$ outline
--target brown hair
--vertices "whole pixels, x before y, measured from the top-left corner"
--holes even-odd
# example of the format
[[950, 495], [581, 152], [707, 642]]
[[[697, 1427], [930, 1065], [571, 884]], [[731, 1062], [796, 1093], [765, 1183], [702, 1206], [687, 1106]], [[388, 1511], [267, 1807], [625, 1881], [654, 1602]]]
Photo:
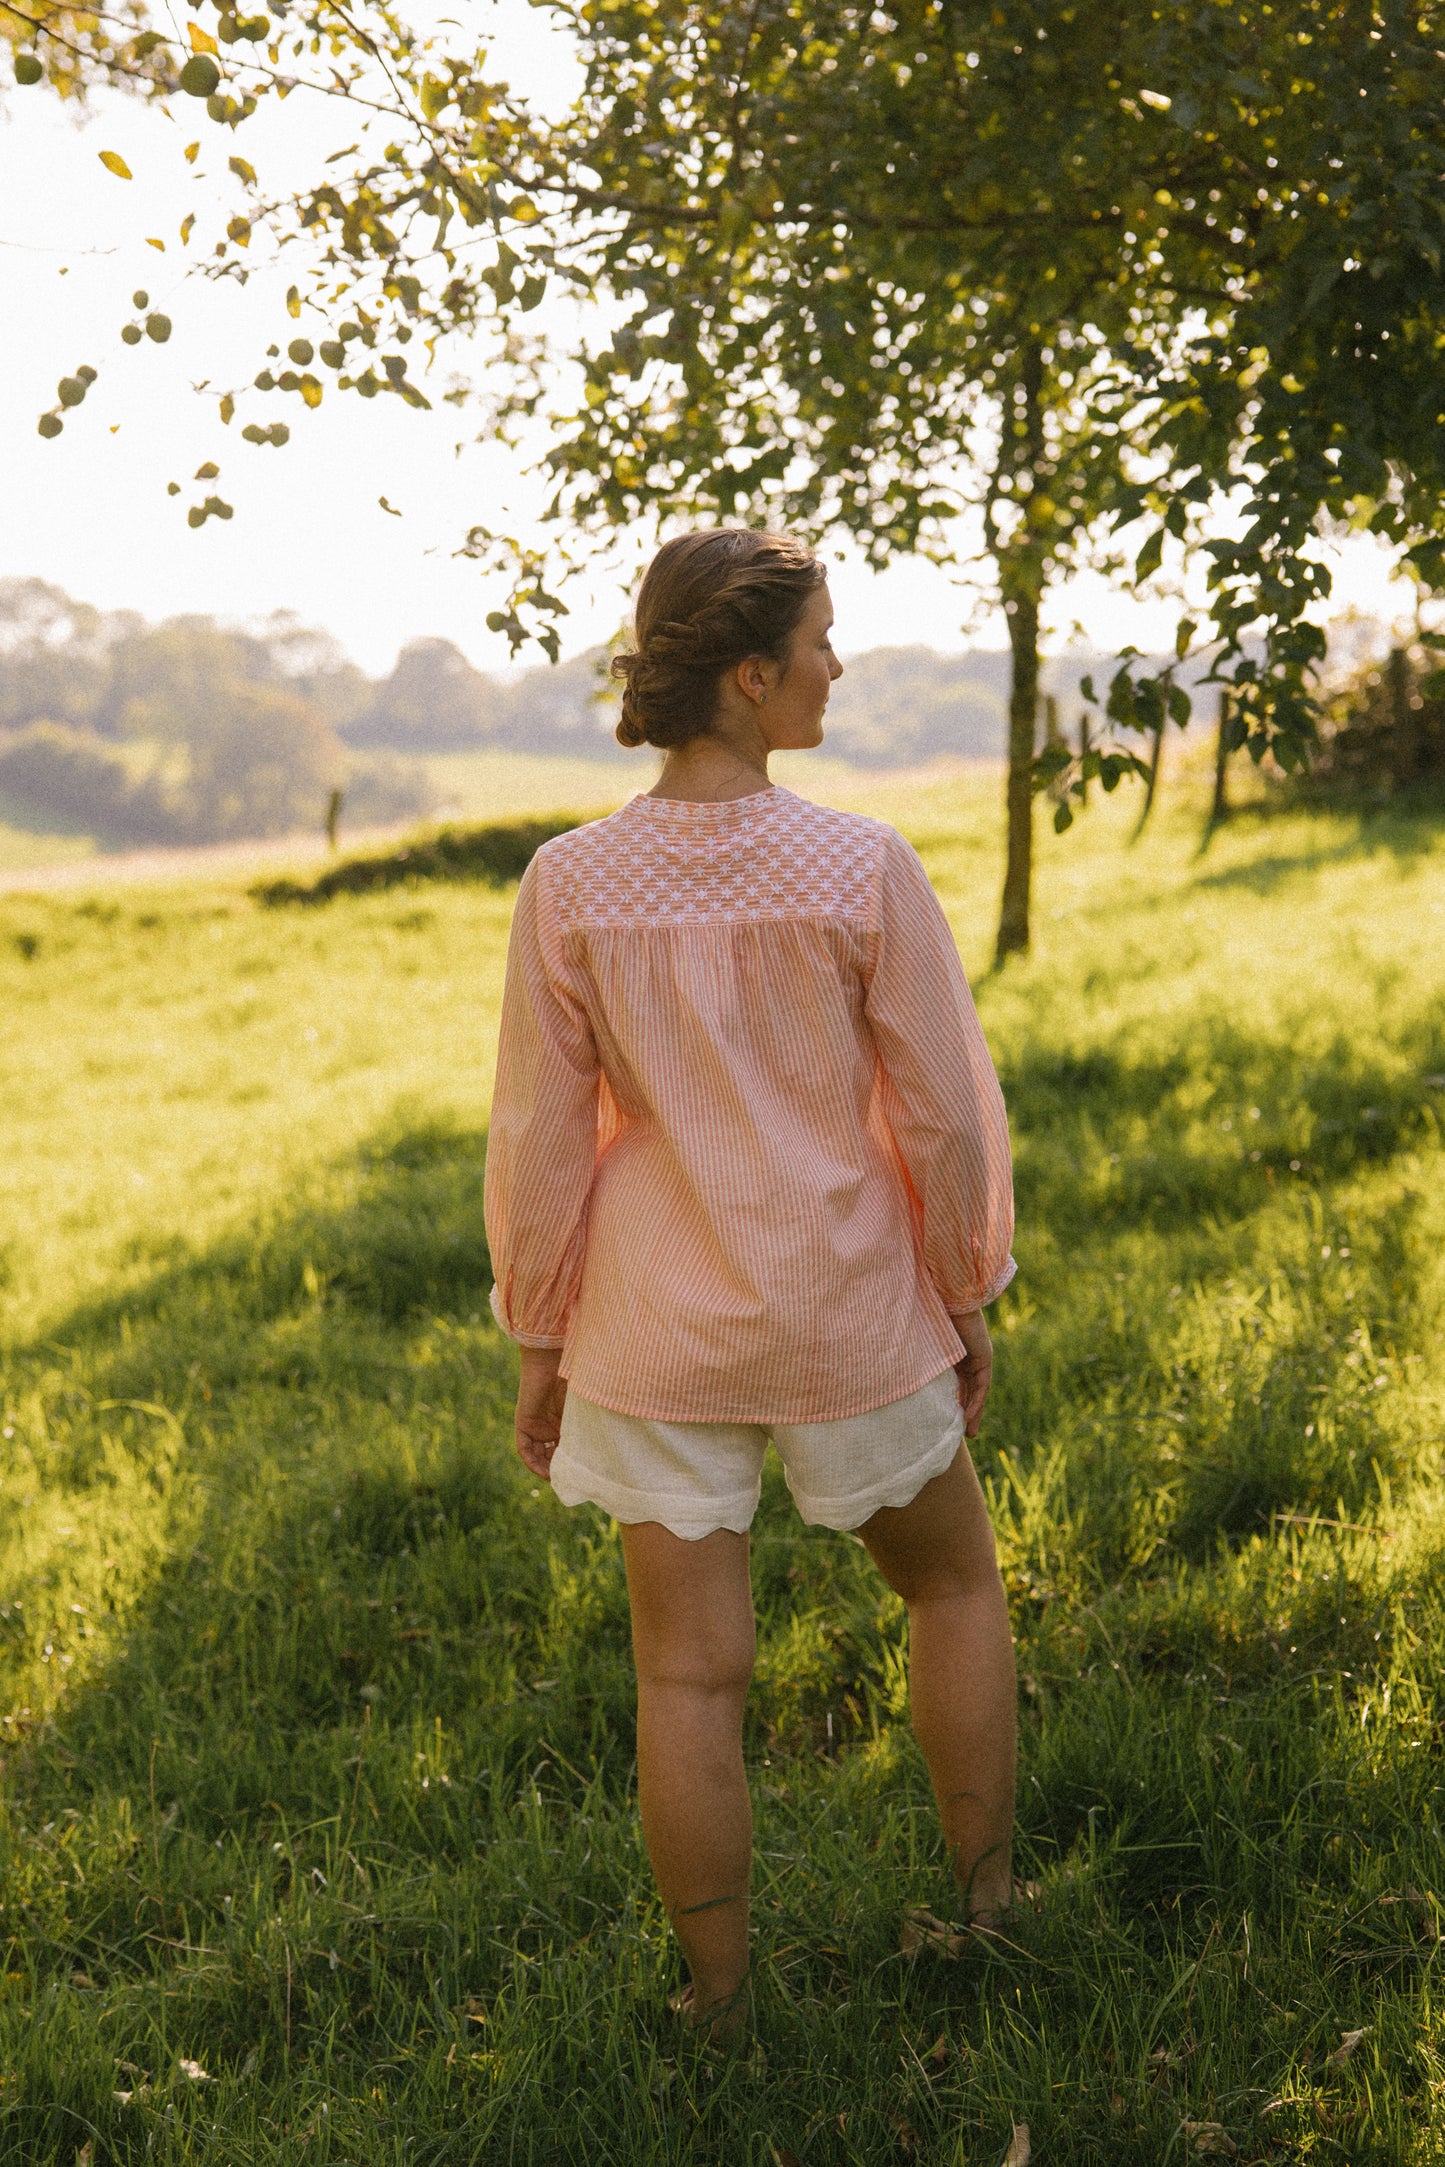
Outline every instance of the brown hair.
[[810, 597], [826, 578], [825, 567], [802, 542], [785, 534], [723, 526], [675, 537], [660, 548], [644, 576], [634, 611], [634, 648], [613, 658], [610, 674], [625, 685], [616, 736], [623, 745], [671, 748], [707, 732], [715, 720], [721, 676], [752, 656], [781, 662]]

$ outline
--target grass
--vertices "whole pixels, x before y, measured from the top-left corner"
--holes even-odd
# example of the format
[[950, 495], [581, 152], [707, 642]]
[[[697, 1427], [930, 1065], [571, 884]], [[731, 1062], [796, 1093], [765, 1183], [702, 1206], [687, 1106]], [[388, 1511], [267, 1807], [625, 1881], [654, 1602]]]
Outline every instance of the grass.
[[758, 1812], [758, 2054], [717, 2072], [692, 2058], [664, 2008], [674, 1960], [635, 1830], [625, 1597], [614, 1530], [539, 1493], [508, 1449], [512, 1355], [489, 1324], [479, 1191], [509, 892], [453, 885], [335, 899], [323, 912], [266, 912], [237, 885], [0, 901], [3, 1307], [0, 1313], [0, 2163], [290, 2163], [990, 2163], [1026, 2121], [1039, 2162], [1434, 2162], [1445, 2158], [1445, 2046], [1439, 2010], [1445, 1417], [1445, 836], [1411, 812], [1241, 820], [1197, 856], [1197, 811], [1178, 797], [1135, 851], [1115, 803], [1042, 849], [1036, 954], [999, 980], [984, 976], [999, 876], [997, 779], [964, 778], [871, 798], [917, 840], [958, 932], [1009, 1096], [1018, 1150], [1020, 1279], [997, 1308], [998, 1380], [980, 1446], [1019, 1638], [1021, 1860], [1043, 1895], [1006, 1944], [952, 1961], [897, 1951], [904, 1906], [950, 1907], [922, 1769], [904, 1723], [902, 1620], [854, 1541], [801, 1530], [770, 1478], [754, 1551], [762, 1641], [749, 1744]]

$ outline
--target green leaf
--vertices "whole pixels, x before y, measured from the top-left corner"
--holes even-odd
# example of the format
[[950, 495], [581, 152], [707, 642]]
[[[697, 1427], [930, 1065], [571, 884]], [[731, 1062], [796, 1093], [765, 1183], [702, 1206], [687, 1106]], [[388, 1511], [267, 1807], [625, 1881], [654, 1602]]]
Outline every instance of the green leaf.
[[1176, 631], [1175, 648], [1177, 659], [1182, 660], [1187, 654], [1197, 629], [1195, 622], [1187, 618], [1181, 621]]
[[1053, 823], [1056, 834], [1065, 832], [1073, 825], [1074, 813], [1068, 801], [1063, 799], [1057, 806], [1054, 815]]
[[1136, 582], [1143, 582], [1158, 568], [1162, 560], [1164, 533], [1162, 528], [1154, 531], [1145, 541], [1136, 558], [1133, 575]]
[[199, 480], [210, 480], [218, 477], [220, 470], [215, 462], [207, 461], [198, 468], [193, 478]]
[[257, 178], [254, 168], [244, 158], [232, 155], [228, 161], [229, 170], [247, 185], [255, 187]]

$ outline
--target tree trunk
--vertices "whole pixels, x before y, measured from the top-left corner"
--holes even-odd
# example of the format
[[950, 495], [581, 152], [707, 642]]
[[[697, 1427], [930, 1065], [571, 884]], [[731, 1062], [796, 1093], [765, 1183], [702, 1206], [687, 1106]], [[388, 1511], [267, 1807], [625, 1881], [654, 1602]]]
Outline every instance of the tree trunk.
[[1389, 654], [1386, 669], [1391, 715], [1393, 780], [1397, 788], [1407, 788], [1417, 779], [1419, 763], [1419, 711], [1415, 704], [1415, 691], [1408, 653], [1403, 648], [1395, 648]]
[[1166, 723], [1161, 719], [1154, 733], [1145, 798], [1132, 840], [1137, 842], [1142, 835], [1156, 798], [1162, 763], [1162, 748]]
[[1212, 801], [1205, 838], [1228, 817], [1229, 809], [1227, 796], [1228, 728], [1230, 713], [1228, 692], [1222, 692], [1220, 696]]
[[1011, 653], [1011, 684], [1009, 714], [1009, 759], [1007, 789], [1007, 857], [995, 959], [998, 968], [1010, 954], [1028, 951], [1033, 829], [1033, 763], [1036, 747], [1038, 692], [1040, 579], [1031, 564], [1003, 582]]

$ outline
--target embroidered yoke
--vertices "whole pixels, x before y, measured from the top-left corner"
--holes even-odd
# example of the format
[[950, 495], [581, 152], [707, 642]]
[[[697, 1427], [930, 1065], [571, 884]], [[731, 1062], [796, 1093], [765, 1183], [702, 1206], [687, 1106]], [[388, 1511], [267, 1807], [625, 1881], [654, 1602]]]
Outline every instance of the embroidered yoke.
[[962, 1356], [950, 1317], [988, 1303], [1013, 1277], [1011, 1162], [1003, 1100], [951, 934], [916, 854], [889, 826], [772, 790], [711, 805], [638, 797], [616, 814], [546, 843], [523, 876], [512, 925], [486, 1176], [486, 1213], [497, 1322], [523, 1345], [563, 1347], [562, 1371], [586, 1399], [627, 1414], [680, 1422], [810, 1422], [844, 1418], [910, 1395]]

